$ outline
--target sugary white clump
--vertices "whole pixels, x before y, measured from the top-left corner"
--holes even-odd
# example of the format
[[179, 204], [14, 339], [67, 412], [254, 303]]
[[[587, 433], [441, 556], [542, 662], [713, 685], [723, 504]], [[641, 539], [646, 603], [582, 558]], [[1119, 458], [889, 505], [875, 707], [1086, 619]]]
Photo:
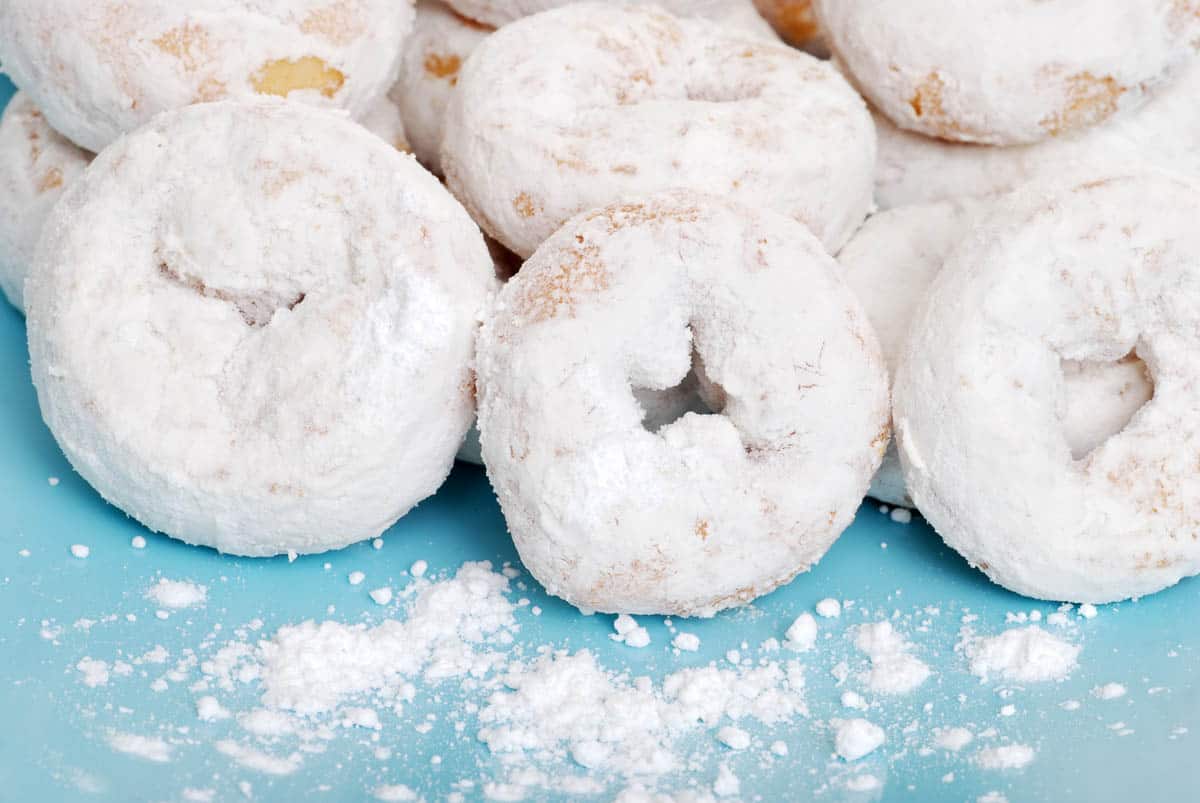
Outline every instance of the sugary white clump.
[[176, 609], [201, 605], [207, 600], [207, 587], [190, 581], [183, 581], [161, 578], [146, 591], [146, 597], [162, 607]]
[[834, 618], [840, 616], [841, 612], [841, 605], [838, 600], [831, 598], [825, 598], [818, 602], [815, 609], [818, 615], [824, 618]]
[[953, 727], [935, 731], [935, 745], [948, 751], [956, 752], [967, 746], [974, 738], [974, 734], [969, 729], [962, 727]]
[[1125, 696], [1127, 690], [1125, 686], [1119, 683], [1113, 682], [1109, 682], [1092, 689], [1092, 694], [1102, 700], [1110, 700], [1119, 698]]
[[1082, 648], [1033, 625], [1022, 628], [1012, 628], [992, 637], [970, 637], [959, 644], [969, 661], [970, 672], [985, 681], [993, 677], [1019, 682], [1038, 682], [1064, 679], [1075, 667]]
[[698, 636], [692, 633], [680, 632], [672, 639], [672, 645], [680, 650], [693, 652], [698, 650], [701, 642]]
[[788, 628], [785, 634], [785, 646], [797, 652], [804, 652], [812, 649], [815, 645], [818, 632], [818, 628], [814, 617], [806, 612], [799, 615]]
[[883, 729], [866, 719], [856, 718], [847, 720], [834, 719], [831, 723], [835, 730], [835, 752], [847, 761], [855, 761], [874, 751], [884, 743], [885, 735]]
[[71, 6], [34, 0], [10, 0], [5, 5], [5, 25], [0, 28], [0, 59], [18, 87], [29, 91], [52, 125], [75, 143], [95, 152], [163, 112], [198, 102], [268, 95], [349, 112], [356, 117], [364, 116], [386, 92], [398, 74], [403, 46], [413, 20], [411, 1], [371, 0], [330, 4], [328, 0], [196, 0], [186, 3], [165, 3], [154, 0], [91, 0], [86, 14], [74, 13]]
[[883, 621], [858, 626], [854, 646], [870, 658], [871, 669], [863, 675], [863, 680], [869, 689], [878, 693], [889, 694], [905, 694], [920, 686], [931, 674], [930, 667], [910, 653], [914, 646], [896, 632], [890, 622]]
[[616, 632], [609, 637], [613, 640], [623, 643], [627, 646], [635, 648], [643, 648], [649, 645], [650, 637], [647, 629], [639, 625], [633, 617], [626, 614], [621, 614], [614, 621], [613, 627]]

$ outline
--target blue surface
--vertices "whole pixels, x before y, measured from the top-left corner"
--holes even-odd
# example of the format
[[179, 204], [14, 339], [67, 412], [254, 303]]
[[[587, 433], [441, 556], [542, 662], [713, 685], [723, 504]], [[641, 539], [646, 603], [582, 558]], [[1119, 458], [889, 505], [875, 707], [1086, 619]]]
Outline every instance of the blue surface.
[[[75, 664], [85, 655], [108, 660], [163, 645], [176, 657], [221, 624], [226, 633], [258, 617], [271, 629], [307, 618], [377, 622], [383, 611], [366, 597], [368, 587], [406, 584], [404, 570], [417, 558], [429, 561], [432, 573], [449, 573], [465, 560], [517, 560], [482, 470], [460, 465], [441, 492], [393, 528], [379, 551], [367, 544], [295, 561], [237, 559], [151, 535], [105, 503], [72, 471], [41, 421], [29, 378], [22, 317], [0, 303], [0, 748], [0, 801], [88, 800], [143, 801], [179, 800], [185, 787], [215, 789], [217, 800], [240, 799], [237, 782], [252, 782], [256, 800], [362, 800], [379, 783], [406, 783], [431, 801], [445, 797], [456, 779], [494, 776], [498, 766], [481, 744], [454, 734], [444, 723], [454, 695], [426, 696], [399, 716], [385, 716], [381, 743], [395, 750], [387, 762], [372, 758], [361, 737], [336, 739], [323, 754], [308, 755], [300, 773], [275, 778], [235, 767], [211, 746], [236, 726], [198, 721], [186, 681], [156, 695], [140, 671], [95, 689], [81, 686]], [[605, 665], [660, 677], [671, 670], [720, 660], [726, 650], [781, 634], [796, 615], [827, 595], [856, 603], [838, 620], [822, 620], [820, 648], [804, 655], [810, 716], [773, 730], [753, 730], [760, 749], [721, 755], [693, 774], [710, 784], [719, 758], [735, 768], [746, 799], [964, 801], [995, 789], [1015, 801], [1196, 800], [1200, 773], [1194, 740], [1200, 736], [1200, 684], [1197, 677], [1198, 586], [1193, 581], [1139, 602], [1105, 606], [1095, 620], [1073, 619], [1064, 636], [1083, 645], [1081, 665], [1066, 682], [1021, 686], [978, 682], [953, 649], [964, 612], [980, 617], [971, 626], [985, 634], [1002, 631], [1008, 611], [1054, 612], [1056, 606], [1024, 600], [992, 585], [946, 548], [925, 525], [893, 523], [869, 505], [816, 569], [748, 609], [685, 625], [703, 641], [699, 653], [674, 655], [664, 621], [646, 616], [653, 644], [639, 652], [610, 642], [611, 617], [585, 617], [530, 585], [523, 595], [545, 610], [540, 617], [520, 611], [521, 642], [593, 649]], [[851, 768], [832, 758], [828, 718], [855, 715], [840, 707], [831, 668], [842, 659], [859, 668], [849, 634], [854, 623], [892, 616], [935, 672], [922, 688], [907, 696], [875, 699], [866, 716], [886, 728], [889, 743]], [[167, 726], [184, 726], [172, 763], [157, 764], [111, 751], [103, 736], [113, 729], [153, 735]], [[158, 620], [143, 593], [159, 575], [193, 580], [209, 586], [208, 604]], [[1013, 741], [1037, 747], [1036, 761], [1022, 771], [986, 771], [970, 762], [977, 747]], [[920, 754], [937, 725], [997, 730], [959, 753]], [[885, 781], [881, 791], [855, 795], [841, 781], [858, 770]], [[1101, 702], [1090, 689], [1112, 680], [1129, 687], [1125, 698]], [[761, 746], [779, 737], [791, 746], [788, 758], [764, 761]], [[418, 738], [410, 728], [431, 712], [443, 714], [432, 732]], [[348, 571], [366, 570], [369, 581], [356, 587], [345, 582]], [[91, 546], [86, 561], [69, 554], [75, 542]], [[134, 551], [129, 538], [145, 534], [148, 548]], [[1076, 712], [1059, 707], [1068, 698], [1082, 701]], [[115, 615], [84, 629], [73, 623]], [[1015, 715], [999, 717], [1003, 704], [1014, 704]], [[0, 105], [8, 94], [0, 78]]]

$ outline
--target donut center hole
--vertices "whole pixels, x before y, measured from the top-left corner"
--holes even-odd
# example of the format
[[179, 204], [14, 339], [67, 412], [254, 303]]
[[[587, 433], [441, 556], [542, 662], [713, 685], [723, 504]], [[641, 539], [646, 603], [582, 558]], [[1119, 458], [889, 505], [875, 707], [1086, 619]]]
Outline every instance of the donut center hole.
[[1060, 423], [1074, 459], [1081, 460], [1112, 437], [1120, 433], [1154, 395], [1153, 381], [1144, 362], [1133, 352], [1118, 360], [1108, 362], [1062, 360], [1066, 402], [1060, 411]]
[[685, 377], [680, 383], [672, 387], [664, 389], [643, 388], [635, 386], [632, 391], [643, 411], [642, 427], [648, 432], [655, 433], [690, 413], [705, 415], [713, 414], [701, 398], [699, 391], [699, 382], [693, 369]]
[[186, 288], [203, 297], [218, 300], [234, 306], [248, 327], [266, 327], [279, 309], [293, 310], [305, 300], [307, 293], [301, 292], [294, 293], [272, 290], [251, 291], [226, 289], [209, 285], [199, 277], [174, 268], [161, 258], [158, 265], [159, 274], [168, 281]]

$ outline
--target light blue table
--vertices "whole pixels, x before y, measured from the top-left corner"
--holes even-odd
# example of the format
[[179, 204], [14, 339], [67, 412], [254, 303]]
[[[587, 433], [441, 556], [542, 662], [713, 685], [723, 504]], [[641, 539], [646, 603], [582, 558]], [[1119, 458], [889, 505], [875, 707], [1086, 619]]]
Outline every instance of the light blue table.
[[[382, 742], [395, 750], [390, 761], [374, 761], [355, 738], [338, 738], [294, 775], [274, 779], [233, 766], [210, 745], [236, 726], [198, 721], [186, 682], [157, 695], [138, 674], [92, 689], [81, 685], [74, 665], [85, 655], [111, 659], [119, 648], [135, 655], [161, 643], [173, 652], [196, 644], [218, 622], [228, 630], [259, 616], [267, 633], [285, 623], [324, 618], [331, 603], [340, 621], [376, 621], [381, 610], [367, 598], [367, 589], [383, 582], [403, 586], [403, 570], [420, 557], [441, 575], [467, 560], [517, 560], [482, 470], [460, 465], [440, 493], [388, 532], [382, 551], [367, 544], [295, 561], [237, 559], [151, 535], [107, 505], [71, 470], [39, 416], [29, 377], [22, 317], [0, 304], [0, 781], [0, 800], [26, 802], [67, 800], [178, 801], [185, 787], [216, 789], [218, 799], [240, 799], [237, 781], [251, 781], [256, 800], [361, 800], [379, 783], [406, 783], [431, 800], [443, 798], [456, 778], [488, 776], [496, 767], [485, 747], [438, 727], [420, 739], [408, 727], [434, 709], [429, 702], [409, 707], [401, 722], [386, 719]], [[782, 634], [793, 618], [825, 596], [856, 600], [856, 607], [838, 620], [823, 621], [820, 649], [805, 655], [809, 717], [756, 738], [786, 738], [791, 755], [764, 769], [758, 749], [724, 757], [741, 777], [743, 797], [766, 800], [863, 799], [963, 802], [995, 789], [1015, 801], [1200, 800], [1200, 679], [1196, 674], [1200, 588], [1192, 581], [1143, 601], [1103, 607], [1098, 618], [1070, 627], [1067, 636], [1083, 645], [1080, 668], [1066, 682], [1030, 685], [1001, 700], [997, 684], [979, 684], [953, 649], [964, 610], [979, 616], [973, 626], [984, 634], [1004, 630], [1006, 612], [1056, 609], [1004, 592], [970, 569], [922, 523], [895, 524], [869, 504], [818, 568], [748, 609], [686, 624], [703, 641], [697, 654], [673, 655], [663, 621], [645, 617], [653, 643], [639, 652], [609, 641], [612, 617], [585, 617], [532, 586], [523, 594], [545, 610], [540, 618], [521, 612], [521, 641], [595, 650], [607, 666], [656, 675], [720, 659], [728, 648]], [[828, 780], [848, 773], [832, 756], [827, 719], [844, 715], [830, 670], [838, 660], [858, 661], [849, 633], [866, 611], [871, 619], [893, 615], [935, 675], [908, 697], [877, 698], [866, 716], [887, 728], [888, 744], [859, 764], [885, 782], [882, 791], [858, 796]], [[151, 734], [164, 722], [187, 726], [194, 744], [181, 746], [169, 764], [155, 764], [111, 751], [101, 736], [112, 728]], [[159, 574], [202, 582], [210, 588], [208, 604], [159, 621], [143, 593]], [[1039, 750], [1035, 762], [1021, 771], [981, 770], [969, 760], [977, 746], [1008, 741], [1028, 742]], [[979, 740], [960, 754], [920, 754], [936, 725], [998, 730], [995, 741]], [[1127, 696], [1101, 702], [1089, 690], [1109, 680], [1127, 685]], [[345, 578], [355, 568], [368, 571], [372, 581], [354, 588]], [[118, 619], [80, 630], [73, 622], [116, 613]], [[91, 556], [82, 561], [68, 552], [74, 542], [90, 545]], [[63, 631], [54, 641], [42, 637], [43, 620]], [[149, 542], [143, 551], [131, 549], [129, 538], [142, 532]], [[1083, 702], [1076, 712], [1059, 708], [1067, 698]], [[1004, 703], [1017, 708], [1010, 718], [997, 715]], [[11, 91], [0, 77], [0, 105]], [[696, 777], [715, 777], [715, 761]]]

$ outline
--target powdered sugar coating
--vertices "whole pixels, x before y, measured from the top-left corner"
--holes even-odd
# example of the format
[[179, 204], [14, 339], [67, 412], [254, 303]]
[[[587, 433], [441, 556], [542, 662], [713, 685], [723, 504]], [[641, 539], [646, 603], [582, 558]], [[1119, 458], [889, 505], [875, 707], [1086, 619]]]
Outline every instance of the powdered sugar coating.
[[162, 111], [202, 101], [267, 94], [364, 115], [396, 80], [405, 37], [412, 26], [411, 0], [194, 0], [177, 4], [146, 0], [0, 0], [0, 59], [16, 85], [29, 92], [55, 129], [80, 146], [96, 152]]
[[[833, 262], [804, 228], [781, 215], [687, 192], [675, 192], [585, 213], [572, 220], [543, 245], [501, 293], [494, 315], [481, 332], [479, 357], [480, 419], [484, 460], [523, 562], [548, 590], [587, 610], [706, 615], [766, 593], [812, 566], [852, 519], [888, 438], [886, 377], [874, 335]], [[701, 362], [715, 415], [687, 415], [653, 433], [646, 430], [631, 387], [668, 388], [680, 382], [691, 368], [693, 349]], [[820, 305], [779, 305], [779, 298], [820, 298]]]
[[[877, 334], [890, 374], [895, 372], [913, 316], [949, 253], [970, 234], [973, 224], [991, 208], [988, 202], [961, 198], [957, 200], [895, 208], [872, 216], [838, 255], [848, 285], [857, 293]], [[1144, 364], [1132, 354], [1114, 362], [1063, 361], [1064, 401], [1058, 412], [1065, 437], [1076, 459], [1083, 456], [1108, 438], [1120, 431], [1133, 414], [1152, 397], [1153, 387], [1146, 374]], [[905, 487], [898, 455], [893, 442], [871, 484], [870, 495], [888, 504], [913, 507]]]
[[680, 187], [770, 208], [804, 222], [831, 251], [843, 245], [870, 208], [875, 145], [873, 125], [861, 99], [831, 66], [788, 47], [730, 32], [707, 22], [677, 18], [655, 9], [597, 3], [580, 3], [510, 24], [480, 44], [461, 73], [458, 90], [449, 107], [441, 162], [450, 187], [486, 231], [524, 257], [574, 214], [636, 194]]
[[52, 129], [26, 93], [18, 92], [11, 99], [0, 118], [0, 289], [15, 307], [24, 309], [24, 283], [44, 220], [67, 186], [82, 173], [92, 158], [91, 154], [76, 147]]
[[[707, 19], [722, 25], [774, 38], [771, 28], [757, 12], [751, 0], [625, 0], [632, 5], [654, 5], [675, 15]], [[448, 5], [467, 18], [495, 27], [499, 27], [524, 17], [572, 4], [579, 0], [446, 0]]]
[[376, 535], [440, 485], [471, 419], [471, 341], [494, 280], [483, 240], [461, 207], [425, 170], [343, 116], [283, 102], [220, 102], [169, 113], [105, 151], [65, 195], [48, 220], [27, 290], [32, 373], [44, 417], [75, 468], [109, 500], [146, 525], [189, 542], [249, 556], [322, 551]]
[[1050, 176], [1067, 170], [1101, 172], [1120, 165], [1146, 163], [1200, 177], [1200, 103], [1200, 58], [1192, 58], [1176, 78], [1160, 88], [1141, 108], [1100, 125], [1028, 146], [996, 147], [947, 142], [901, 130], [881, 115], [875, 115], [878, 138], [878, 164], [876, 176], [876, 200], [882, 208], [943, 200], [957, 197], [998, 195], [1036, 178]]
[[[1200, 570], [1200, 543], [1195, 538], [1200, 481], [1195, 465], [1200, 437], [1191, 399], [1200, 376], [1200, 271], [1200, 232], [1194, 224], [1200, 189], [1182, 179], [1143, 173], [1064, 185], [1032, 185], [1005, 199], [951, 255], [916, 314], [894, 383], [894, 416], [899, 450], [908, 489], [923, 514], [948, 543], [999, 584], [1025, 595], [1057, 600], [1102, 602], [1152, 593]], [[1074, 458], [1056, 416], [1065, 392], [1060, 360], [1110, 361], [1137, 349], [1154, 379], [1154, 396], [1121, 431], [1079, 461]]]
[[821, 27], [833, 52], [871, 102], [899, 127], [948, 140], [1003, 145], [1032, 143], [1094, 125], [1139, 106], [1192, 54], [1192, 40], [1200, 31], [1200, 17], [1192, 0], [1130, 0], [1098, 6], [1090, 0], [1057, 0], [1052, 3], [984, 0], [968, 3], [948, 3], [943, 0], [813, 0]]

